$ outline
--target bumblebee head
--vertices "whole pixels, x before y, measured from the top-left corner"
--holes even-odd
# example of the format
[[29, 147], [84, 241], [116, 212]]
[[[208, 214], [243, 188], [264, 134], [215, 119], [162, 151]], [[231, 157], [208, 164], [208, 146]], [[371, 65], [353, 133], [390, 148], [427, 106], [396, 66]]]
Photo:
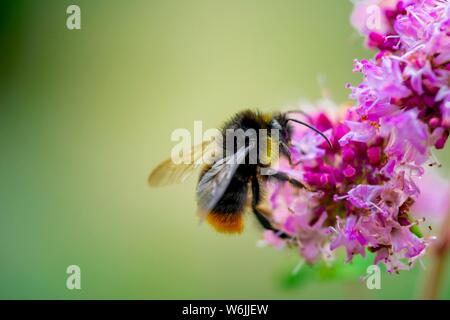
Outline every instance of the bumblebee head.
[[274, 115], [270, 122], [270, 127], [273, 129], [279, 130], [280, 133], [279, 138], [280, 149], [281, 153], [290, 158], [290, 152], [291, 140], [293, 129], [290, 124], [290, 122], [300, 124], [314, 131], [323, 137], [327, 142], [331, 148], [333, 147], [330, 141], [327, 136], [313, 126], [305, 122], [301, 121], [297, 119], [290, 118], [288, 115], [293, 112], [286, 113], [278, 113]]
[[279, 131], [278, 140], [281, 154], [287, 157], [290, 157], [290, 152], [289, 148], [292, 132], [292, 128], [288, 124], [288, 119], [285, 114], [281, 113], [275, 113], [271, 118], [269, 124], [270, 129]]

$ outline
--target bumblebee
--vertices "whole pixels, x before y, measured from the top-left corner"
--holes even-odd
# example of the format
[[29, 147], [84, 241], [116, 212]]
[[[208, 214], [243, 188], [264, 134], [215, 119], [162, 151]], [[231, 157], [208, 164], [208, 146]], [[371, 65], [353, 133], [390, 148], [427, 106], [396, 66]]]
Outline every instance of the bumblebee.
[[[308, 188], [305, 184], [283, 172], [273, 169], [274, 165], [280, 155], [287, 158], [291, 165], [295, 165], [291, 159], [290, 148], [293, 129], [290, 122], [301, 124], [320, 134], [331, 147], [331, 142], [322, 132], [305, 122], [289, 117], [292, 112], [264, 114], [257, 111], [245, 110], [233, 116], [229, 121], [224, 124], [217, 137], [193, 146], [182, 155], [184, 161], [176, 163], [170, 158], [163, 162], [152, 171], [148, 179], [150, 186], [154, 187], [167, 185], [184, 181], [196, 168], [202, 165], [201, 171], [196, 190], [197, 202], [200, 215], [204, 219], [218, 231], [224, 233], [241, 233], [243, 229], [243, 214], [249, 206], [263, 228], [277, 232], [282, 237], [288, 237], [275, 228], [270, 220], [270, 213], [261, 207], [265, 182], [272, 180], [288, 183], [297, 188]], [[236, 132], [240, 132], [245, 137], [237, 143], [240, 137]], [[264, 136], [254, 133], [265, 132]]]

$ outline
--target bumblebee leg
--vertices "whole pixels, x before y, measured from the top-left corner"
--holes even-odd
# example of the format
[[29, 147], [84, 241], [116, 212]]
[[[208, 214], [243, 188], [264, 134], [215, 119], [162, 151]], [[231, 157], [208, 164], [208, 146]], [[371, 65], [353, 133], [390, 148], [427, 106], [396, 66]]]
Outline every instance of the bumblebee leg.
[[273, 174], [267, 176], [268, 179], [274, 179], [283, 182], [287, 182], [291, 184], [293, 186], [297, 188], [300, 188], [309, 190], [309, 188], [301, 182], [296, 179], [291, 177], [288, 174], [281, 172], [278, 171]]
[[274, 231], [272, 232], [278, 233], [277, 234], [280, 238], [285, 239], [289, 238], [289, 236], [283, 232], [273, 227], [271, 223], [268, 219], [262, 212], [262, 210], [258, 208], [261, 199], [260, 186], [260, 182], [259, 182], [257, 177], [253, 177], [252, 180], [252, 210], [256, 217], [258, 221], [264, 229]]
[[254, 207], [252, 207], [253, 212], [255, 215], [258, 221], [264, 229], [274, 231], [272, 232], [276, 233], [279, 238], [284, 239], [288, 239], [291, 237], [290, 236], [283, 232], [273, 227], [269, 220], [262, 214], [258, 208]]

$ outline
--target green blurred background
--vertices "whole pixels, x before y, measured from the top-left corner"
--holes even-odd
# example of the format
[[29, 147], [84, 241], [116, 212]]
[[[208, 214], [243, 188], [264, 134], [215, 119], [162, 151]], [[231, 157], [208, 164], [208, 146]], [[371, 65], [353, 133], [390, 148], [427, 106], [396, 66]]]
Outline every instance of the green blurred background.
[[[204, 128], [215, 127], [234, 113], [246, 107], [274, 110], [295, 105], [302, 98], [313, 100], [322, 97], [318, 77], [326, 78], [326, 86], [336, 101], [347, 100], [346, 82], [356, 83], [361, 79], [351, 71], [353, 59], [371, 56], [349, 24], [351, 2], [331, 0], [214, 0], [46, 1], [0, 0], [0, 7], [0, 298], [126, 298], [177, 298], [213, 299], [416, 298], [423, 284], [424, 273], [420, 266], [399, 275], [382, 275], [382, 290], [369, 291], [355, 274], [346, 280], [323, 281], [307, 276], [307, 268], [300, 270], [300, 278], [289, 277], [290, 270], [298, 263], [295, 253], [255, 248], [261, 232], [249, 216], [246, 231], [242, 236], [218, 235], [205, 225], [199, 226], [194, 203], [195, 178], [183, 185], [153, 190], [146, 185], [147, 175], [153, 166], [171, 153], [170, 133], [176, 128], [193, 129], [194, 120], [204, 120]], [[66, 8], [70, 3], [81, 6], [82, 30], [66, 30]], [[70, 291], [66, 287], [66, 267], [72, 264], [80, 265], [82, 274], [82, 289]], [[443, 172], [449, 173], [450, 158], [448, 151], [437, 154], [444, 162]], [[450, 297], [449, 277], [443, 288], [443, 297]]]

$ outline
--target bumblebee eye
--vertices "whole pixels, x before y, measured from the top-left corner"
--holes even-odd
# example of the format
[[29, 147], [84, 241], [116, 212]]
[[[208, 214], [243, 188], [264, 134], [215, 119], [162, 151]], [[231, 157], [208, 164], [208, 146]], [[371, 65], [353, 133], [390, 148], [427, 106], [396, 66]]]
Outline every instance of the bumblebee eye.
[[275, 119], [272, 119], [271, 123], [271, 127], [275, 129], [281, 130], [282, 128], [281, 124]]

